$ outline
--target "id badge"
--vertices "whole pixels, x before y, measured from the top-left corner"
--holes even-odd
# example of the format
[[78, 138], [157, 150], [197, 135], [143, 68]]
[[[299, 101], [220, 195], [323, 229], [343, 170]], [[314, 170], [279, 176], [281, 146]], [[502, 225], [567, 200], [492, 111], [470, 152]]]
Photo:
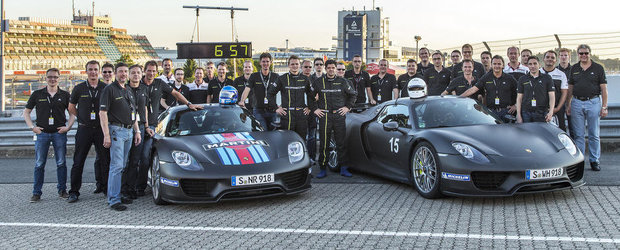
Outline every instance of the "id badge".
[[536, 107], [536, 100], [534, 99], [532, 99], [531, 104], [532, 107]]
[[140, 117], [138, 114], [136, 117], [136, 121], [139, 122], [140, 122]]
[[495, 99], [495, 105], [499, 105], [500, 104], [500, 100], [497, 96]]
[[268, 100], [265, 96], [264, 100], [264, 104], [268, 104]]
[[135, 112], [133, 112], [132, 111], [131, 116], [132, 121], [136, 119], [135, 114]]
[[91, 112], [90, 115], [90, 120], [95, 120], [96, 119], [96, 115], [95, 112]]
[[377, 101], [381, 101], [382, 97], [381, 99], [381, 95], [380, 93], [377, 97]]
[[54, 125], [54, 118], [53, 117], [49, 117], [48, 121], [48, 125]]

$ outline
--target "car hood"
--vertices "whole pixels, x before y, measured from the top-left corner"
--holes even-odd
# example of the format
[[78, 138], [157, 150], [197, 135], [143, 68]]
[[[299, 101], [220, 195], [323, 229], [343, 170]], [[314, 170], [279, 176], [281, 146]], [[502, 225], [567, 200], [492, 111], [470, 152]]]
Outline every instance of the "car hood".
[[559, 140], [557, 135], [564, 132], [555, 127], [546, 123], [526, 123], [522, 124], [477, 125], [445, 128], [435, 128], [428, 131], [441, 137], [449, 143], [437, 151], [442, 153], [459, 154], [450, 144], [453, 142], [463, 142], [471, 145], [477, 148], [486, 154], [492, 155], [516, 157], [526, 157], [536, 155], [553, 155], [565, 147]]

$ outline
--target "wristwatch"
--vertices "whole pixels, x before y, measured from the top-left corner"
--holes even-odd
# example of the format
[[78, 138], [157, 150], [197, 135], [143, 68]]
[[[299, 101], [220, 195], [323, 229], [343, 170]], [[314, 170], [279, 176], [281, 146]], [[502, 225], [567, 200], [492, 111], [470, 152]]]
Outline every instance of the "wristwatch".
[[605, 106], [606, 107], [602, 107], [603, 110], [607, 110], [609, 108]]
[[141, 131], [140, 130], [136, 130], [135, 133], [141, 134]]

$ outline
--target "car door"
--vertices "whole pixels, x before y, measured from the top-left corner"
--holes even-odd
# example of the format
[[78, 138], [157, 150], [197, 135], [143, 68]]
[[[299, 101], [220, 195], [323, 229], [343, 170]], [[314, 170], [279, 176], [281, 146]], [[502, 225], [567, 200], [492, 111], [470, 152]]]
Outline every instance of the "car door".
[[[368, 150], [371, 162], [368, 166], [366, 170], [370, 172], [390, 178], [400, 179], [407, 175], [408, 165], [408, 156], [411, 148], [408, 132], [410, 131], [412, 123], [410, 117], [409, 107], [406, 105], [399, 104], [395, 105], [386, 105], [375, 120], [369, 123], [364, 132], [366, 140], [366, 146]], [[392, 121], [397, 122], [400, 128], [396, 131], [385, 131], [384, 124]]]

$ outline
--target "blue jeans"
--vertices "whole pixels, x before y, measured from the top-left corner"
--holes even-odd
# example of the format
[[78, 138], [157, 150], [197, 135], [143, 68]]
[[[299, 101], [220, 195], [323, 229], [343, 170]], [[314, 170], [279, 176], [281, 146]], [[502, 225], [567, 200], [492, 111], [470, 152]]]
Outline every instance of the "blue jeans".
[[272, 125], [271, 124], [274, 118], [275, 114], [275, 112], [271, 112], [264, 109], [260, 109], [254, 108], [253, 113], [254, 117], [258, 120], [261, 125], [266, 131], [270, 131], [274, 129]]
[[66, 133], [42, 133], [36, 135], [37, 139], [35, 142], [35, 163], [34, 174], [33, 195], [41, 195], [43, 191], [41, 191], [44, 180], [44, 170], [46, 163], [50, 142], [53, 146], [57, 169], [57, 186], [58, 192], [66, 191], [67, 170], [66, 163], [66, 149], [67, 137]]
[[573, 98], [571, 104], [571, 132], [578, 148], [585, 153], [585, 128], [587, 123], [588, 137], [589, 161], [599, 163], [600, 153], [600, 127], [599, 125], [600, 121], [601, 101], [599, 97], [594, 98], [589, 100], [583, 101]]
[[117, 204], [121, 202], [121, 195], [120, 197], [122, 172], [128, 160], [129, 153], [133, 139], [133, 130], [130, 128], [124, 128], [117, 126], [109, 125], [111, 143], [110, 150], [110, 167], [108, 181], [108, 190], [107, 192], [109, 205]]

